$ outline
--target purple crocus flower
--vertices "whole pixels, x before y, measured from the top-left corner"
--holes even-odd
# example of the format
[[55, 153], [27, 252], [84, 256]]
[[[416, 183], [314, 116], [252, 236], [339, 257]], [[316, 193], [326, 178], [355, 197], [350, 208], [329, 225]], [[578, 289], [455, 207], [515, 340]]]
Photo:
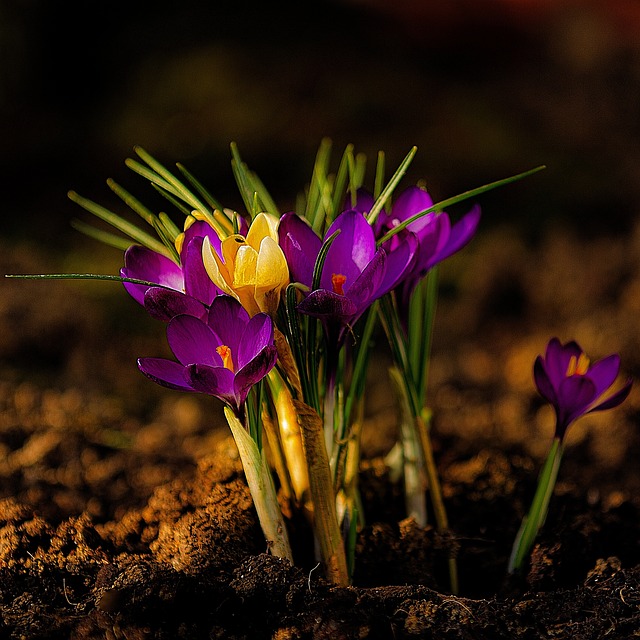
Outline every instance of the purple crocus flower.
[[620, 405], [630, 392], [632, 382], [629, 378], [619, 390], [611, 392], [611, 388], [619, 373], [620, 359], [617, 354], [610, 355], [592, 364], [580, 346], [574, 340], [562, 345], [558, 338], [552, 338], [547, 345], [545, 356], [537, 356], [534, 367], [534, 379], [539, 392], [554, 408], [557, 420], [555, 436], [562, 441], [570, 424], [587, 413], [609, 409]]
[[[405, 243], [410, 234], [414, 234], [419, 242], [411, 268], [406, 272], [398, 289], [399, 304], [403, 309], [407, 308], [412, 293], [419, 282], [431, 268], [463, 248], [475, 234], [480, 220], [480, 206], [475, 206], [456, 223], [452, 224], [449, 215], [445, 213], [430, 212], [410, 223], [407, 227], [382, 245], [390, 255]], [[393, 205], [389, 214], [383, 209], [378, 216], [374, 224], [375, 235], [378, 240], [399, 224], [432, 206], [433, 200], [426, 191], [416, 186], [410, 186], [401, 193]], [[372, 207], [374, 203], [373, 197], [364, 190], [358, 190], [356, 208], [366, 214]]]
[[[348, 210], [339, 215], [326, 232], [325, 241], [339, 230], [328, 251], [322, 269], [318, 289], [311, 291], [297, 307], [300, 312], [321, 319], [330, 338], [341, 344], [348, 328], [352, 326], [372, 303], [396, 286], [410, 266], [416, 247], [415, 240], [410, 239], [391, 254], [381, 248], [377, 248], [373, 229], [360, 211]], [[294, 213], [287, 213], [281, 219], [279, 226], [280, 244], [287, 259], [292, 281], [301, 283], [311, 289], [314, 267], [323, 242], [305, 221]]]
[[151, 357], [138, 359], [138, 366], [141, 372], [157, 383], [171, 389], [208, 394], [217, 397], [230, 406], [241, 419], [244, 415], [244, 404], [251, 387], [265, 377], [275, 364], [277, 359], [272, 319], [266, 314], [260, 312], [251, 318], [238, 301], [228, 295], [219, 295], [213, 301], [205, 320], [189, 315], [179, 315], [170, 320], [167, 327], [167, 339], [177, 361]]
[[204, 267], [202, 257], [202, 248], [204, 237], [209, 237], [212, 245], [220, 248], [220, 239], [215, 231], [206, 221], [196, 221], [186, 230], [180, 254], [180, 265], [165, 256], [144, 247], [136, 245], [129, 247], [125, 253], [125, 266], [121, 269], [120, 276], [144, 280], [161, 285], [157, 287], [151, 287], [124, 282], [125, 288], [136, 301], [143, 305], [152, 316], [166, 322], [176, 315], [187, 314], [202, 318], [206, 317], [208, 308], [220, 290], [213, 284]]

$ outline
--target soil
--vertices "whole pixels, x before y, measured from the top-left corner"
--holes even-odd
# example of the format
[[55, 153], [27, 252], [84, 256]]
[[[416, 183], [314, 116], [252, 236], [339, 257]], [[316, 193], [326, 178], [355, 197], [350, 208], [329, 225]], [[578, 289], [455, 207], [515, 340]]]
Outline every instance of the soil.
[[[149, 319], [117, 286], [89, 283], [4, 281], [0, 315], [0, 638], [210, 639], [285, 638], [591, 639], [637, 637], [640, 631], [640, 429], [640, 389], [635, 388], [621, 408], [585, 417], [572, 428], [549, 516], [523, 574], [507, 579], [506, 566], [512, 541], [530, 499], [552, 433], [553, 415], [535, 391], [531, 374], [533, 361], [551, 336], [577, 340], [595, 358], [619, 351], [624, 375], [640, 375], [640, 228], [621, 235], [586, 238], [562, 228], [530, 240], [505, 227], [477, 237], [467, 249], [444, 265], [430, 382], [434, 444], [452, 531], [445, 537], [404, 517], [401, 486], [391, 481], [384, 459], [395, 436], [395, 406], [387, 391], [383, 342], [371, 376], [360, 479], [366, 522], [359, 534], [353, 586], [337, 588], [327, 583], [311, 555], [310, 535], [295, 522], [297, 566], [267, 554], [234, 444], [221, 423], [221, 406], [213, 399], [168, 392], [145, 380], [136, 370], [134, 356], [163, 354], [163, 328]], [[0, 256], [4, 273], [55, 271], [32, 246], [3, 246]], [[456, 551], [460, 575], [459, 595], [449, 594], [445, 563], [450, 551]]]

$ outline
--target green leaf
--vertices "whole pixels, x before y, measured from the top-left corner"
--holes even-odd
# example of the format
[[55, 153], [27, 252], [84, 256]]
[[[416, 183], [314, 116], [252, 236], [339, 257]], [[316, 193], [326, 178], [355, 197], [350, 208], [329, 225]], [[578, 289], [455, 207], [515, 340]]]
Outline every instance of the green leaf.
[[381, 238], [377, 243], [378, 247], [412, 223], [425, 215], [432, 212], [441, 211], [445, 208], [494, 189], [511, 183], [517, 181], [534, 174], [546, 168], [545, 164], [516, 175], [490, 183], [480, 187], [464, 192], [461, 194], [439, 202], [407, 219], [396, 226]]
[[[135, 146], [134, 150], [139, 157], [161, 178], [161, 182], [165, 182], [172, 186], [176, 194], [193, 208], [203, 213], [211, 213], [209, 207], [187, 188], [180, 180], [140, 146]], [[159, 186], [166, 187], [158, 182]], [[157, 181], [153, 178], [152, 183]]]
[[108, 179], [107, 184], [112, 191], [128, 206], [146, 222], [150, 225], [153, 226], [156, 217], [152, 212], [131, 194], [112, 179]]
[[210, 193], [195, 176], [189, 172], [185, 166], [180, 163], [175, 164], [179, 170], [193, 187], [194, 187], [207, 204], [213, 209], [223, 210], [223, 207]]
[[320, 287], [320, 281], [325, 260], [329, 249], [334, 240], [335, 240], [341, 231], [339, 228], [334, 233], [325, 240], [322, 245], [318, 254], [314, 267], [312, 282], [312, 291], [314, 291]]
[[131, 241], [123, 237], [97, 228], [78, 220], [73, 219], [70, 224], [74, 229], [108, 246], [110, 246], [119, 250], [126, 251], [131, 245]]
[[94, 215], [108, 223], [129, 237], [137, 243], [168, 257], [172, 257], [169, 249], [161, 242], [141, 229], [105, 208], [90, 200], [81, 196], [73, 191], [69, 191], [68, 196], [70, 199]]
[[[349, 181], [350, 165], [352, 168], [354, 162], [353, 153], [354, 144], [348, 144], [346, 147], [341, 159], [333, 186], [333, 189], [330, 216], [332, 222], [342, 210], [345, 197]], [[355, 204], [353, 197], [356, 194], [352, 194], [352, 206]]]
[[417, 147], [415, 145], [405, 157], [387, 185], [382, 191], [378, 197], [367, 217], [370, 224], [373, 224], [388, 199], [406, 172], [417, 151]]

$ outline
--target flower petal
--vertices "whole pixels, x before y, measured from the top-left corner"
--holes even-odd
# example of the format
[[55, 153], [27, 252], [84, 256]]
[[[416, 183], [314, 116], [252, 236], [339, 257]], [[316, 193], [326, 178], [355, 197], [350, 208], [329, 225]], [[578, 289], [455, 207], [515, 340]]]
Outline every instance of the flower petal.
[[567, 428], [570, 424], [589, 410], [589, 406], [595, 399], [596, 389], [594, 384], [588, 377], [575, 375], [563, 379], [557, 389], [557, 402], [556, 409], [558, 417], [558, 423], [556, 429], [556, 435], [562, 439]]
[[259, 354], [266, 346], [274, 345], [274, 334], [273, 323], [270, 317], [263, 313], [255, 315], [248, 323], [242, 332], [238, 347], [236, 363], [236, 371], [240, 370]]
[[319, 318], [328, 317], [335, 318], [344, 324], [356, 313], [357, 308], [353, 301], [344, 295], [340, 295], [325, 289], [317, 289], [310, 294], [301, 302], [296, 306], [297, 310], [304, 314]]
[[230, 370], [224, 367], [210, 366], [202, 364], [192, 364], [185, 368], [185, 374], [191, 385], [194, 390], [205, 394], [214, 396], [238, 409], [239, 403], [236, 402], [236, 397], [234, 389], [234, 373]]
[[146, 376], [158, 384], [172, 389], [184, 391], [195, 391], [189, 384], [185, 376], [185, 368], [180, 364], [167, 359], [148, 357], [146, 358], [139, 358], [137, 362], [139, 370]]
[[537, 356], [534, 366], [534, 378], [536, 386], [541, 395], [550, 403], [555, 405], [557, 402], [557, 395], [554, 387], [549, 378], [543, 362], [542, 356]]
[[595, 404], [595, 406], [591, 407], [588, 412], [600, 411], [613, 408], [621, 404], [626, 399], [630, 392], [632, 385], [632, 380], [628, 378], [623, 387], [605, 399]]
[[376, 252], [376, 244], [373, 230], [362, 213], [351, 210], [339, 215], [328, 229], [325, 238], [330, 237], [338, 228], [340, 232], [329, 248], [324, 265], [320, 284], [323, 289], [332, 290], [332, 276], [337, 273], [346, 276], [346, 287], [350, 286], [360, 274], [371, 260]]
[[236, 373], [234, 381], [234, 391], [238, 406], [244, 403], [251, 387], [265, 377], [275, 365], [277, 360], [277, 350], [275, 345], [267, 345]]
[[213, 300], [221, 291], [214, 283], [209, 276], [203, 262], [203, 237], [193, 237], [182, 251], [182, 265], [184, 277], [185, 292], [191, 296], [202, 302], [206, 305], [210, 305]]
[[[139, 245], [133, 245], [127, 249], [124, 255], [124, 267], [119, 271], [122, 277], [144, 280], [168, 287], [179, 291], [183, 291], [183, 277], [181, 267], [165, 256]], [[144, 295], [148, 287], [144, 285], [137, 285], [124, 282], [124, 286], [128, 293], [140, 304], [144, 304]]]
[[620, 367], [620, 357], [615, 353], [596, 362], [590, 366], [586, 375], [593, 381], [596, 387], [596, 395], [598, 396], [605, 392], [614, 382], [618, 375]]
[[555, 337], [548, 342], [544, 362], [545, 369], [552, 384], [557, 388], [566, 376], [571, 357], [579, 358], [583, 351], [575, 341], [568, 342], [566, 345], [562, 345], [559, 339]]
[[301, 283], [311, 288], [312, 282], [314, 267], [322, 242], [305, 219], [292, 212], [283, 215], [280, 221], [279, 230], [279, 242], [287, 261], [292, 281]]
[[202, 319], [206, 318], [208, 311], [208, 307], [198, 300], [188, 295], [172, 290], [159, 287], [151, 287], [147, 289], [144, 298], [144, 305], [147, 312], [153, 317], [164, 322], [168, 322], [174, 317], [180, 315], [190, 315]]
[[231, 296], [221, 295], [214, 300], [209, 311], [207, 322], [209, 326], [221, 342], [232, 350], [234, 361], [237, 357], [240, 341], [245, 329], [249, 322], [249, 314], [237, 300]]
[[183, 315], [173, 318], [169, 323], [167, 329], [167, 339], [172, 350], [177, 359], [184, 365], [199, 363], [216, 366], [222, 366], [222, 359], [215, 350], [221, 343], [210, 327], [198, 318], [187, 315]]

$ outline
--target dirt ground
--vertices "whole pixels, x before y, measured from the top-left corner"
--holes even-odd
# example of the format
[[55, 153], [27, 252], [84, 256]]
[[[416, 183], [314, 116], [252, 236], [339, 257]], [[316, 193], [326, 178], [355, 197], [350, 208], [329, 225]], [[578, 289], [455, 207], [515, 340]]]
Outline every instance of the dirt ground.
[[[443, 268], [430, 385], [435, 453], [442, 476], [453, 536], [445, 538], [404, 518], [401, 488], [390, 481], [383, 458], [393, 443], [396, 410], [387, 390], [384, 344], [371, 375], [361, 483], [367, 525], [360, 531], [353, 587], [335, 588], [325, 582], [310, 553], [309, 531], [291, 522], [297, 545], [297, 567], [267, 555], [235, 447], [221, 423], [221, 406], [214, 400], [160, 389], [137, 373], [134, 356], [163, 354], [163, 330], [117, 288], [103, 297], [91, 283], [3, 281], [0, 313], [0, 638], [208, 639], [289, 638], [588, 639], [636, 637], [640, 628], [640, 470], [640, 388], [636, 385], [621, 408], [585, 417], [573, 427], [549, 515], [524, 575], [507, 580], [505, 570], [512, 541], [529, 502], [553, 429], [552, 411], [535, 392], [531, 365], [550, 337], [577, 340], [594, 359], [619, 351], [624, 375], [640, 375], [640, 227], [612, 236], [582, 237], [560, 228], [528, 241], [506, 227], [481, 235]], [[50, 267], [29, 245], [1, 247], [2, 273], [40, 272]], [[461, 587], [458, 597], [448, 593], [444, 561], [452, 545], [457, 551]]]

